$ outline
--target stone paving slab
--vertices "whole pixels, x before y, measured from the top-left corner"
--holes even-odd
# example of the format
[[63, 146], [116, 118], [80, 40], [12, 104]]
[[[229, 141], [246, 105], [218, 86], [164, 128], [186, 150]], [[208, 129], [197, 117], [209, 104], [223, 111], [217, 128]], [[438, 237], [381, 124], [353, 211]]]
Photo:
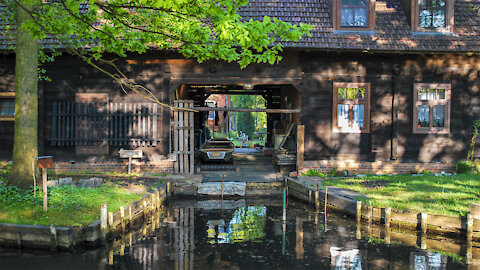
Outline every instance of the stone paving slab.
[[[247, 183], [241, 182], [211, 182], [207, 183], [203, 183], [199, 185], [198, 186], [198, 194], [207, 195], [216, 195], [214, 196], [227, 195], [234, 196], [236, 195], [241, 196], [245, 196], [246, 184]], [[223, 185], [223, 190], [222, 188]]]

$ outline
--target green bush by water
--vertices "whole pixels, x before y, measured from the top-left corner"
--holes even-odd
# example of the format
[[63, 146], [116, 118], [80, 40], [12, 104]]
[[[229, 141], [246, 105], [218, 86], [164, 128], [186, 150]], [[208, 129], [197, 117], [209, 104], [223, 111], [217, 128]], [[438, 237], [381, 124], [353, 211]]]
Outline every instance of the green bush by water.
[[314, 169], [310, 169], [306, 172], [302, 173], [303, 176], [315, 176], [324, 178], [327, 177], [327, 174]]
[[478, 161], [474, 161], [468, 160], [466, 161], [458, 161], [456, 164], [456, 169], [457, 173], [465, 174], [470, 173], [477, 173], [477, 169]]

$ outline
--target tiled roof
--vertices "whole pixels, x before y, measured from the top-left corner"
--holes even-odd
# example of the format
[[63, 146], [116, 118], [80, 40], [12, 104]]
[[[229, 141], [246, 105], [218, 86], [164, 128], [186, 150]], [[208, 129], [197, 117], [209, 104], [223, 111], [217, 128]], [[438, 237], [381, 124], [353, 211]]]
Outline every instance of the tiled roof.
[[[428, 34], [413, 34], [409, 21], [401, 6], [400, 0], [376, 0], [375, 12], [376, 16], [374, 32], [368, 31], [359, 33], [351, 32], [334, 31], [330, 9], [329, 0], [250, 0], [248, 5], [240, 9], [239, 14], [246, 20], [252, 19], [261, 21], [265, 15], [279, 19], [293, 24], [306, 23], [314, 26], [311, 37], [305, 37], [296, 43], [285, 43], [285, 47], [303, 49], [357, 51], [388, 52], [415, 52], [419, 53], [428, 52], [454, 52], [458, 53], [473, 52], [480, 53], [480, 9], [474, 9], [473, 6], [480, 6], [480, 0], [455, 0], [454, 11], [454, 33], [432, 35]], [[7, 37], [0, 35], [0, 50], [6, 50], [9, 46]], [[58, 45], [54, 39], [43, 40], [43, 47], [54, 47]]]
[[329, 0], [250, 0], [249, 4], [240, 10], [240, 15], [245, 19], [262, 20], [265, 15], [295, 24], [306, 23], [313, 25], [312, 37], [305, 37], [295, 44], [287, 42], [286, 47], [327, 50], [349, 50], [403, 52], [480, 52], [480, 10], [474, 10], [473, 5], [480, 5], [479, 0], [455, 0], [454, 11], [454, 33], [436, 35], [428, 34], [414, 34], [407, 18], [402, 8], [399, 0], [377, 0], [375, 8], [376, 15], [374, 33], [366, 31], [360, 34], [350, 32], [334, 31], [332, 23], [332, 18], [329, 8]]

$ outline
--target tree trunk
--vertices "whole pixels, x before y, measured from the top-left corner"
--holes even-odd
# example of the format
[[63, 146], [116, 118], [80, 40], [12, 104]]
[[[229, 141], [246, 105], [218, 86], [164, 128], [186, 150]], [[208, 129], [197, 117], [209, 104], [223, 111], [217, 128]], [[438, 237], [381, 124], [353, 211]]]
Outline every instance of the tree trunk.
[[[9, 183], [25, 190], [32, 185], [33, 177], [33, 172], [32, 163], [37, 155], [38, 105], [38, 40], [32, 37], [29, 31], [24, 30], [20, 26], [26, 21], [30, 19], [30, 15], [22, 8], [18, 6], [17, 11], [16, 58], [15, 75], [15, 126], [13, 156], [12, 160], [13, 162], [12, 174]], [[25, 0], [20, 0], [20, 4], [27, 9], [33, 8], [25, 4]]]

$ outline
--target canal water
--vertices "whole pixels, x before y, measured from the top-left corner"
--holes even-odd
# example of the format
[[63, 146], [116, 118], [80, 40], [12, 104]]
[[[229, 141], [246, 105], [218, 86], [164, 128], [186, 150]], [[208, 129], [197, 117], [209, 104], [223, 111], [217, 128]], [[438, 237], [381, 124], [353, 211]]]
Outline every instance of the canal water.
[[289, 201], [286, 224], [282, 220], [283, 213], [281, 199], [274, 200], [198, 201], [179, 200], [172, 202], [167, 211], [161, 215], [157, 215], [135, 231], [119, 237], [113, 244], [97, 249], [78, 249], [72, 252], [57, 252], [9, 249], [4, 248], [0, 249], [0, 269], [173, 269], [178, 270], [201, 269], [341, 269], [349, 270], [382, 269], [423, 269], [428, 270], [439, 269], [467, 269], [461, 254], [448, 254], [406, 245], [392, 240], [387, 244], [384, 236], [375, 237], [375, 228], [358, 228], [355, 219], [339, 214], [329, 213], [326, 219], [324, 213], [316, 213], [311, 207], [299, 202]]

